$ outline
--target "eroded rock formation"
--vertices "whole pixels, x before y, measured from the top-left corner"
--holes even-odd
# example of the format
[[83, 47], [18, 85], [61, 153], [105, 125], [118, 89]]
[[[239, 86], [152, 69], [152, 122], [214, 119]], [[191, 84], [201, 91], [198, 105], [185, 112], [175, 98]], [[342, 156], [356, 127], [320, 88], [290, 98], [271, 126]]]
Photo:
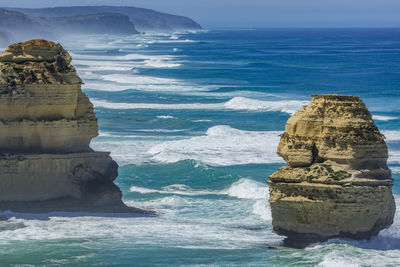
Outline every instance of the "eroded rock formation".
[[0, 55], [0, 209], [23, 211], [64, 210], [84, 210], [120, 212], [129, 210], [121, 201], [122, 193], [114, 183], [118, 173], [118, 166], [111, 158], [108, 152], [94, 152], [89, 146], [91, 139], [97, 136], [97, 120], [93, 112], [93, 106], [81, 89], [81, 81], [71, 63], [71, 56], [58, 44], [44, 40], [33, 40], [11, 45]]
[[312, 242], [326, 240], [332, 237], [348, 237], [358, 239], [369, 238], [377, 234], [380, 230], [388, 227], [392, 224], [395, 210], [395, 205], [391, 190], [392, 186], [391, 171], [387, 168], [388, 151], [384, 138], [374, 123], [371, 115], [359, 97], [353, 96], [331, 95], [314, 95], [309, 105], [303, 107], [288, 120], [278, 148], [278, 154], [284, 158], [288, 165], [281, 168], [270, 176], [270, 203], [273, 220], [273, 229], [276, 233], [286, 236], [285, 244], [290, 246], [301, 247], [305, 246]]

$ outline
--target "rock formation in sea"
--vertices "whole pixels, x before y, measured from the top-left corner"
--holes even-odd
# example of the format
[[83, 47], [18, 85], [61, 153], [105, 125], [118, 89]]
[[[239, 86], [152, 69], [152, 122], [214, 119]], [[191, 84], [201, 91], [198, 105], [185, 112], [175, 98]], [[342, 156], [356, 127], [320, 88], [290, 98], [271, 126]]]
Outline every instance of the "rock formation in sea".
[[395, 205], [392, 193], [392, 183], [391, 172], [387, 166], [388, 152], [384, 137], [377, 128], [368, 109], [359, 97], [355, 96], [333, 95], [314, 95], [310, 103], [302, 108], [287, 121], [285, 131], [282, 135], [278, 148], [278, 154], [286, 160], [287, 166], [282, 167], [269, 177], [270, 195], [270, 203], [273, 221], [273, 232], [287, 237], [284, 242], [287, 246], [302, 247], [316, 241], [323, 241], [333, 237], [346, 237], [356, 239], [367, 239], [378, 234], [380, 230], [388, 227], [392, 224], [395, 210]]
[[82, 82], [71, 63], [71, 57], [61, 45], [49, 41], [38, 39], [11, 45], [0, 56], [0, 209], [18, 211], [46, 211], [50, 210], [123, 212], [132, 210], [125, 206], [121, 199], [122, 195], [120, 190], [113, 182], [118, 174], [118, 164], [113, 161], [108, 152], [95, 152], [89, 146], [90, 140], [98, 135], [97, 119], [93, 111], [93, 106], [81, 89]]

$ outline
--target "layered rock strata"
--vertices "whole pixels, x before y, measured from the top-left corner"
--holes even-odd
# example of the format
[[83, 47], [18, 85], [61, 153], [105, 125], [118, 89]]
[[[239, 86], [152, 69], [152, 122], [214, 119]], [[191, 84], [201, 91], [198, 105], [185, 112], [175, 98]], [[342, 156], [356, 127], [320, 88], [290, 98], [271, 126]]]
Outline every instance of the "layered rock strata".
[[131, 211], [121, 202], [122, 193], [113, 182], [118, 174], [118, 165], [113, 161], [108, 152], [95, 152], [89, 146], [91, 139], [98, 135], [97, 120], [93, 112], [93, 106], [87, 97], [81, 90], [81, 81], [71, 63], [71, 56], [58, 44], [44, 40], [32, 40], [27, 42], [10, 45], [5, 52], [0, 54], [0, 209], [21, 211], [64, 210], [83, 210], [120, 212]]
[[395, 210], [395, 205], [392, 193], [392, 183], [391, 172], [387, 166], [388, 150], [383, 136], [374, 123], [371, 115], [361, 99], [355, 96], [331, 95], [314, 95], [310, 103], [302, 108], [287, 121], [285, 132], [282, 134], [277, 153], [285, 159], [287, 166], [282, 167], [269, 177], [270, 195], [270, 203], [273, 221], [273, 229], [276, 233], [286, 236], [285, 244], [289, 246], [303, 247], [312, 242], [326, 240], [333, 237], [347, 237], [357, 239], [369, 238], [377, 234], [381, 230], [388, 227], [392, 224]]

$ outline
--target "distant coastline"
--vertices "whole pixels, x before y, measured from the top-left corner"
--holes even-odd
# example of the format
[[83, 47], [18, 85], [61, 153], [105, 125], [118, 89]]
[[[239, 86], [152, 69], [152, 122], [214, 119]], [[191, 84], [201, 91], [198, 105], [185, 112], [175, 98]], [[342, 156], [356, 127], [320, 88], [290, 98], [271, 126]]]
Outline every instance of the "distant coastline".
[[191, 18], [164, 13], [149, 9], [132, 7], [110, 6], [74, 6], [70, 7], [39, 8], [37, 9], [25, 8], [10, 8], [6, 7], [0, 8], [0, 46], [5, 46], [11, 42], [16, 42], [31, 38], [49, 38], [55, 40], [73, 34], [140, 34], [146, 32], [170, 32], [186, 30], [202, 30], [203, 28]]

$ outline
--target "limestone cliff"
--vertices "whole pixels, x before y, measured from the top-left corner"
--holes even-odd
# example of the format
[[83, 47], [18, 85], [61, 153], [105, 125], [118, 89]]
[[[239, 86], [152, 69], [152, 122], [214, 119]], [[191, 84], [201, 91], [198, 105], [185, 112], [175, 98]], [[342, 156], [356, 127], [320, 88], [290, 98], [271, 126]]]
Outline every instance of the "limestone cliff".
[[391, 172], [387, 166], [388, 150], [384, 140], [384, 136], [380, 133], [373, 121], [371, 115], [359, 97], [353, 96], [331, 95], [314, 95], [309, 105], [305, 106], [292, 116], [287, 122], [285, 131], [281, 136], [281, 140], [278, 147], [278, 154], [286, 160], [288, 166], [283, 167], [270, 176], [270, 202], [273, 220], [273, 228], [275, 232], [288, 237], [285, 241], [287, 245], [298, 246], [304, 246], [310, 242], [324, 240], [333, 237], [348, 237], [357, 239], [368, 238], [377, 234], [381, 229], [389, 227], [393, 221], [395, 206], [391, 190], [392, 185]]
[[121, 200], [121, 190], [113, 183], [118, 173], [118, 166], [111, 158], [107, 152], [94, 152], [89, 146], [91, 139], [97, 135], [97, 120], [93, 112], [93, 107], [89, 100], [81, 90], [81, 81], [71, 63], [71, 56], [58, 44], [44, 40], [33, 40], [11, 45], [0, 55], [0, 209], [28, 211], [57, 210], [128, 211], [128, 209]]
[[[33, 16], [16, 11], [0, 8], [0, 31], [7, 32], [11, 40], [17, 40], [36, 37], [47, 38], [64, 38], [67, 36], [77, 34], [81, 35], [86, 34], [137, 34], [138, 32], [128, 16], [123, 14], [112, 12], [103, 12], [100, 10], [97, 12], [89, 12], [81, 14], [61, 14], [58, 16], [45, 16], [47, 15]], [[0, 45], [2, 36], [0, 33]]]
[[33, 17], [34, 18], [43, 18], [41, 17], [49, 18], [66, 17], [87, 15], [105, 13], [114, 13], [126, 15], [139, 31], [165, 31], [188, 30], [201, 30], [202, 28], [198, 23], [188, 17], [180, 16], [158, 12], [154, 10], [127, 6], [71, 6], [69, 7], [64, 7], [42, 8], [35, 9], [23, 8], [6, 8], [9, 10], [14, 10]]

